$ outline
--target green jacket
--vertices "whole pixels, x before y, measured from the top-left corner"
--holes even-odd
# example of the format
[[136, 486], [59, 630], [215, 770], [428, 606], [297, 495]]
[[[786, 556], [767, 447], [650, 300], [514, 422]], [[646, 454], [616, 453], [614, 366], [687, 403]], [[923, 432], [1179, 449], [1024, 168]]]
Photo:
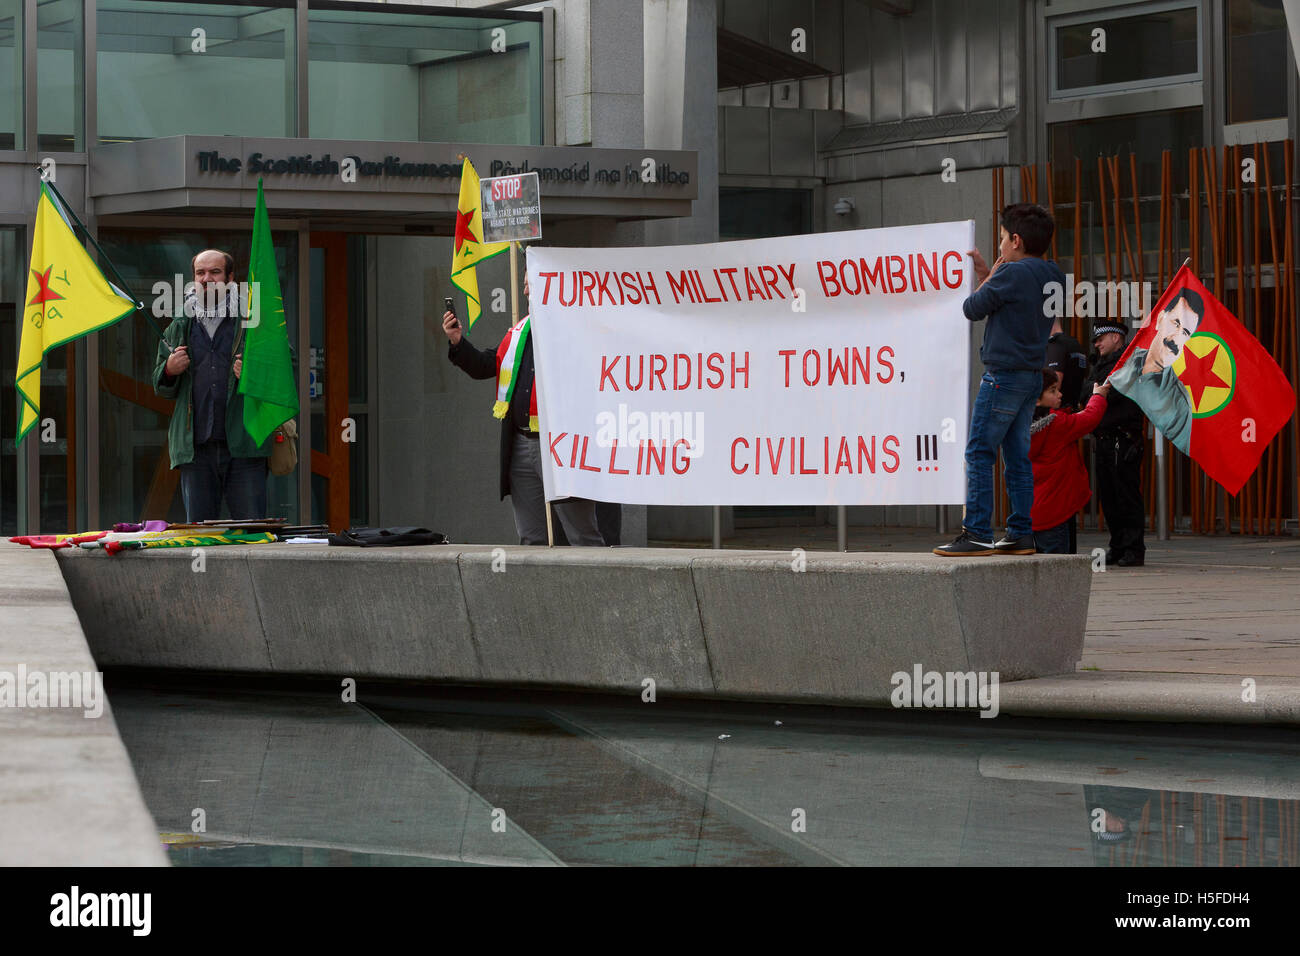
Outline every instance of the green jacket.
[[[181, 373], [170, 386], [163, 383], [165, 364], [170, 354], [168, 349], [188, 344], [188, 334], [191, 318], [181, 317], [174, 320], [163, 333], [166, 347], [160, 342], [152, 380], [155, 393], [162, 398], [175, 400], [168, 436], [171, 468], [194, 461], [192, 387], [193, 377], [188, 370]], [[238, 381], [234, 374], [232, 369], [228, 378], [226, 417], [226, 439], [231, 456], [235, 458], [270, 457], [272, 437], [259, 447], [243, 428], [243, 412], [244, 396], [236, 390]], [[232, 355], [241, 355], [245, 330], [241, 321], [232, 346]]]

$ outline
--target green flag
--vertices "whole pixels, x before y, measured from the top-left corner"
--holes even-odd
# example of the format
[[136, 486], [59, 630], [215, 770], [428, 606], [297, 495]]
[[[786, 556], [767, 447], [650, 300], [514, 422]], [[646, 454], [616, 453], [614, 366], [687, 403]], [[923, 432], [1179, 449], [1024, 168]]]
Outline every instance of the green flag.
[[299, 412], [297, 388], [294, 381], [290, 348], [281, 290], [276, 269], [274, 251], [262, 183], [259, 177], [249, 268], [251, 312], [244, 340], [242, 368], [238, 389], [244, 396], [244, 428], [258, 445], [262, 445], [276, 428]]

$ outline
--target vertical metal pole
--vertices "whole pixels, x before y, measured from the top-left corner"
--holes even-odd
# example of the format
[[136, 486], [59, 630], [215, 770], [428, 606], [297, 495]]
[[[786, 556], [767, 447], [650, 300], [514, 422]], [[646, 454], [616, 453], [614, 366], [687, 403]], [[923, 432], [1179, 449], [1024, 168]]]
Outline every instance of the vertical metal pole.
[[[84, 516], [83, 528], [100, 528], [100, 468], [99, 336], [95, 333], [84, 340], [84, 353], [79, 355], [78, 410], [84, 412], [78, 432], [78, 443], [84, 450], [84, 457], [78, 454], [84, 469], [84, 480], [79, 473], [78, 490], [80, 498], [77, 515]], [[98, 143], [97, 100], [97, 5], [88, 1], [83, 7], [82, 66], [79, 76], [82, 93], [83, 116], [78, 135], [82, 137], [82, 150], [87, 152]], [[86, 227], [98, 238], [97, 215], [91, 198], [93, 190], [91, 166], [88, 162], [85, 168], [84, 210]]]
[[[1093, 205], [1090, 201], [1087, 206], [1087, 271], [1089, 280], [1093, 277], [1095, 264], [1094, 260], [1095, 252], [1093, 210]], [[1098, 518], [1098, 498], [1096, 492], [1090, 497], [1089, 510], [1093, 530], [1100, 530], [1100, 524]], [[1089, 470], [1091, 475], [1096, 476], [1096, 445], [1095, 436], [1089, 436]], [[1093, 341], [1092, 329], [1088, 327], [1087, 331], [1089, 344]], [[1076, 283], [1083, 277], [1076, 276]]]
[[312, 477], [311, 461], [312, 453], [311, 402], [309, 389], [311, 306], [311, 234], [309, 220], [300, 220], [297, 225], [297, 269], [298, 291], [297, 299], [298, 361], [298, 389], [300, 413], [298, 423], [299, 436], [298, 491], [298, 523], [305, 525], [312, 523]]
[[1097, 468], [1096, 461], [1097, 457], [1096, 440], [1095, 435], [1089, 435], [1088, 440], [1089, 472], [1094, 478], [1094, 490], [1089, 503], [1089, 511], [1093, 531], [1100, 531], [1100, 526], [1098, 518], [1098, 497], [1096, 491], [1096, 482]]
[[936, 506], [936, 532], [940, 535], [946, 535], [948, 532], [948, 517], [946, 505], [941, 504]]
[[[33, 167], [32, 176], [36, 176], [34, 168], [39, 161], [37, 146], [37, 37], [38, 15], [37, 0], [22, 0], [22, 35], [15, 35], [15, 54], [21, 49], [23, 109], [16, 118], [22, 125], [15, 131], [27, 153], [29, 167]], [[39, 440], [39, 424], [15, 451], [16, 496], [16, 529], [19, 535], [36, 532], [39, 510], [38, 484], [39, 468], [33, 447]], [[16, 312], [14, 354], [19, 355], [24, 316], [22, 303], [26, 301], [20, 285], [18, 294], [23, 297]], [[24, 263], [30, 262], [34, 229], [30, 227], [21, 231], [25, 241], [19, 253]], [[35, 200], [26, 200], [32, 202], [31, 213], [35, 212]], [[33, 195], [35, 191], [31, 190], [26, 194]]]
[[721, 506], [713, 506], [712, 511], [712, 547], [716, 550], [722, 549], [722, 527]]
[[[519, 242], [511, 241], [509, 247], [510, 278], [511, 296], [511, 328], [519, 323], [520, 317], [518, 273], [519, 269], [518, 258]], [[547, 533], [547, 547], [554, 547], [553, 519], [551, 501], [545, 497], [545, 488], [543, 494]], [[533, 388], [537, 387], [535, 378]]]
[[837, 549], [841, 552], [847, 552], [847, 525], [846, 506], [842, 505], [838, 505], [836, 509], [837, 533]]
[[23, 92], [26, 109], [20, 114], [22, 125], [23, 146], [28, 152], [28, 157], [32, 164], [39, 162], [37, 113], [38, 105], [37, 49], [38, 41], [38, 0], [23, 0], [23, 37], [15, 36], [15, 50], [22, 48]]
[[1154, 430], [1154, 444], [1157, 490], [1156, 497], [1157, 519], [1156, 523], [1158, 540], [1165, 541], [1170, 539], [1169, 523], [1167, 514], [1168, 494], [1167, 484], [1168, 458], [1166, 451], [1166, 444], [1162, 434], [1159, 430]]
[[292, 37], [286, 37], [286, 70], [296, 70], [292, 93], [292, 108], [286, 110], [286, 125], [291, 128], [285, 134], [302, 138], [309, 137], [309, 51], [308, 47], [309, 17], [308, 0], [297, 0], [295, 7], [295, 23]]

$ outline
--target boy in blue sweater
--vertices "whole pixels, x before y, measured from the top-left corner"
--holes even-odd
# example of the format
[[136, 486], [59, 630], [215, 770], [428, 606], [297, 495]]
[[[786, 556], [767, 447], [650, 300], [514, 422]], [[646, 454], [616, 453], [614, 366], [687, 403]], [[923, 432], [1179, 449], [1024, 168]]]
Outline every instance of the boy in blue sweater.
[[[1000, 218], [1000, 253], [991, 270], [976, 249], [970, 252], [979, 286], [963, 305], [964, 315], [973, 322], [988, 318], [981, 353], [985, 369], [973, 409], [965, 455], [967, 490], [963, 530], [952, 543], [933, 549], [940, 556], [980, 556], [994, 553], [1024, 555], [1036, 553], [1032, 530], [1033, 474], [1029, 458], [1031, 417], [1040, 392], [1048, 340], [1054, 323], [1044, 306], [1053, 282], [1065, 286], [1065, 276], [1054, 263], [1043, 260], [1055, 228], [1049, 212], [1034, 203], [1008, 205]], [[1003, 454], [1012, 512], [1008, 519], [1006, 536], [994, 543], [991, 526], [993, 506], [993, 472], [999, 446]]]

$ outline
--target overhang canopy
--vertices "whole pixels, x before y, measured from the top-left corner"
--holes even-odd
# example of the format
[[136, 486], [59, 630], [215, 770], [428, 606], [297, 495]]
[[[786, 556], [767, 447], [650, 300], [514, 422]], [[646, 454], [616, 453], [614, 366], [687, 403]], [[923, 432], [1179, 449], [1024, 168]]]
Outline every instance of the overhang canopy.
[[[548, 218], [607, 217], [624, 220], [690, 216], [698, 190], [698, 158], [695, 150], [622, 149], [204, 136], [187, 135], [106, 145], [89, 152], [89, 187], [94, 213], [102, 222], [105, 217], [166, 214], [219, 215], [250, 210], [255, 204], [258, 177], [262, 177], [268, 206], [276, 218], [311, 218], [322, 227], [424, 232], [444, 227], [454, 218], [458, 197], [462, 155], [468, 155], [481, 177], [538, 171], [544, 217]], [[642, 176], [653, 164], [653, 181]]]

